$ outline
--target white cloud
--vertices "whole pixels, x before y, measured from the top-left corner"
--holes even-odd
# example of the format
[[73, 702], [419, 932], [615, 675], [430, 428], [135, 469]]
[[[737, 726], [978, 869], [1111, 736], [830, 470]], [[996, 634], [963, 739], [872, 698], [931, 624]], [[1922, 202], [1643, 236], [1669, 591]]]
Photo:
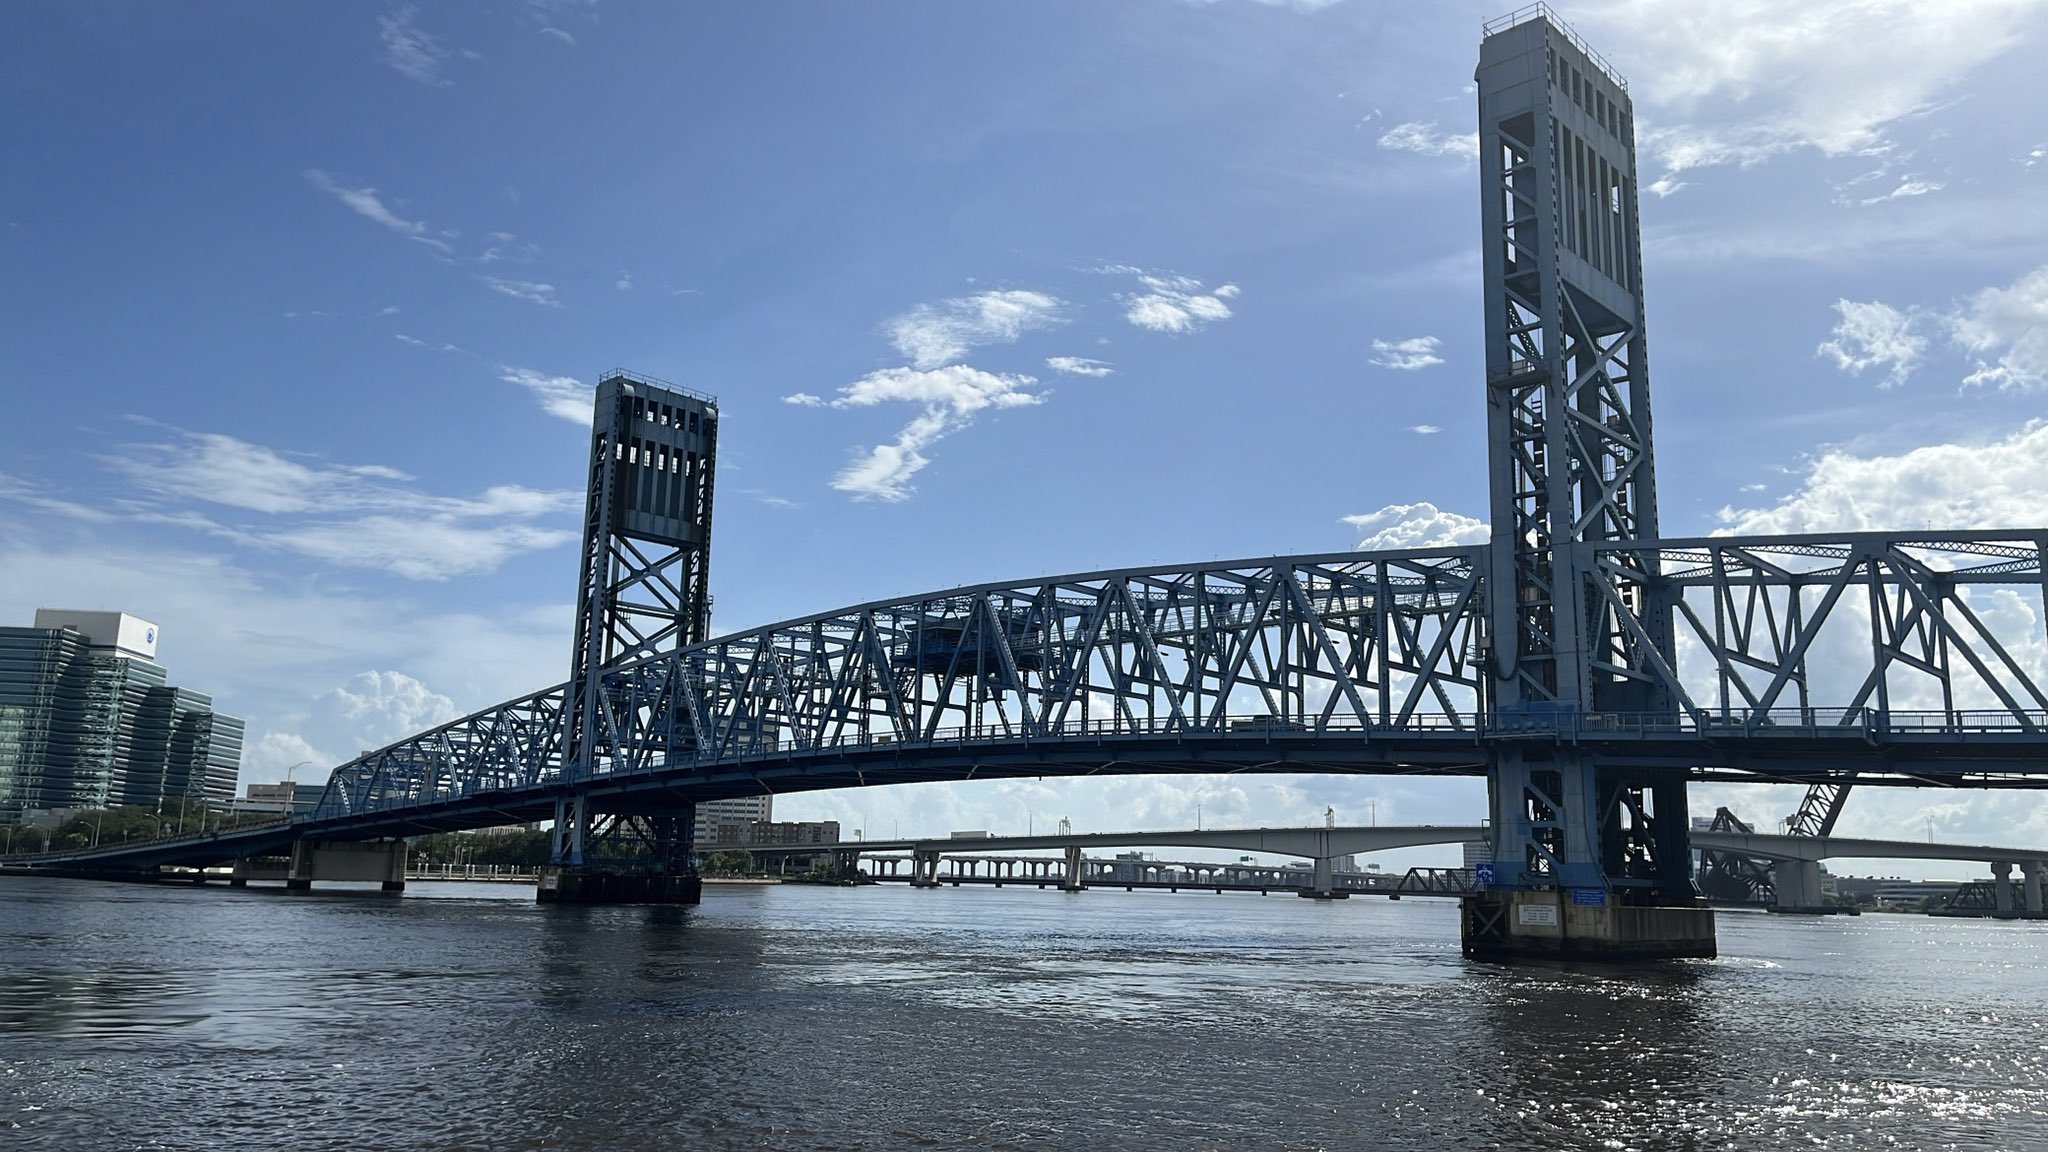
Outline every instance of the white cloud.
[[1478, 153], [1478, 143], [1476, 133], [1441, 132], [1434, 122], [1413, 121], [1394, 126], [1378, 138], [1378, 145], [1381, 149], [1404, 151], [1427, 155], [1455, 155], [1476, 160]]
[[1033, 377], [990, 373], [964, 365], [951, 365], [934, 369], [894, 368], [874, 372], [843, 388], [831, 408], [869, 407], [893, 401], [919, 405], [922, 411], [900, 430], [894, 442], [874, 446], [858, 456], [832, 480], [832, 487], [863, 499], [901, 502], [915, 491], [908, 481], [930, 462], [922, 451], [941, 438], [968, 425], [977, 413], [993, 408], [1011, 408], [1041, 404], [1043, 396], [1022, 390], [1036, 382]]
[[1411, 426], [1410, 430], [1415, 433], [1421, 435], [1433, 435], [1440, 432], [1441, 428], [1437, 426], [1429, 424], [1420, 424]]
[[1839, 317], [1829, 339], [1818, 346], [1817, 354], [1831, 356], [1840, 369], [1859, 376], [1865, 369], [1889, 365], [1886, 376], [1880, 387], [1896, 387], [1905, 381], [1926, 349], [1927, 340], [1913, 332], [1918, 318], [1881, 302], [1861, 302], [1839, 299], [1833, 306]]
[[359, 214], [402, 236], [445, 253], [449, 251], [448, 243], [431, 234], [425, 222], [404, 219], [385, 205], [374, 187], [351, 188], [337, 182], [330, 174], [318, 169], [305, 171], [304, 176], [313, 186], [334, 196], [342, 203]]
[[[551, 548], [574, 539], [567, 527], [544, 527], [533, 521], [566, 514], [582, 504], [580, 493], [495, 485], [474, 498], [437, 496], [404, 486], [411, 477], [384, 465], [337, 465], [308, 456], [293, 457], [224, 434], [175, 432], [170, 441], [126, 445], [102, 461], [131, 482], [133, 495], [116, 509], [123, 518], [195, 531], [252, 548], [282, 551], [343, 566], [382, 569], [413, 580], [433, 580], [492, 571], [512, 555]], [[227, 519], [199, 510], [204, 506], [258, 516]]]
[[455, 54], [436, 37], [416, 27], [413, 22], [418, 10], [412, 6], [406, 6], [379, 18], [382, 41], [385, 47], [385, 61], [391, 67], [411, 79], [433, 86], [448, 86], [451, 82], [442, 74], [443, 66]]
[[1048, 357], [1045, 362], [1048, 367], [1061, 374], [1079, 375], [1093, 377], [1104, 377], [1114, 373], [1114, 368], [1106, 362], [1083, 357], [1067, 356]]
[[825, 407], [826, 403], [822, 398], [816, 395], [804, 392], [798, 392], [783, 397], [783, 402], [789, 404], [802, 407]]
[[1894, 455], [1859, 456], [1842, 449], [1828, 450], [1812, 463], [1798, 489], [1770, 507], [1723, 509], [1719, 515], [1722, 533], [1771, 534], [1838, 531], [2004, 528], [2038, 525], [2048, 501], [2048, 421], [2034, 421], [2008, 437], [1981, 444], [1943, 444], [1924, 446]]
[[1574, 21], [1631, 75], [1633, 96], [1658, 123], [1641, 137], [1672, 172], [1721, 163], [1751, 164], [1797, 149], [1812, 148], [1830, 156], [1882, 150], [1888, 126], [1931, 107], [1971, 71], [2016, 46], [2038, 5], [2032, 0], [1809, 0], [1792, 7], [1772, 0], [1704, 0], [1657, 4], [1612, 0], [1575, 9]]
[[565, 44], [573, 47], [578, 43], [572, 34], [562, 29], [550, 26], [539, 29], [542, 34], [555, 38]]
[[1125, 319], [1132, 325], [1152, 331], [1178, 334], [1197, 331], [1211, 323], [1227, 319], [1233, 314], [1226, 301], [1241, 294], [1238, 285], [1225, 283], [1212, 291], [1205, 291], [1202, 281], [1180, 275], [1150, 272], [1127, 266], [1109, 266], [1101, 272], [1135, 275], [1145, 291], [1119, 296], [1126, 307]]
[[1341, 521], [1364, 534], [1356, 547], [1370, 551], [1437, 548], [1488, 542], [1489, 528], [1485, 521], [1440, 509], [1427, 501], [1410, 504], [1388, 505], [1372, 513], [1343, 517]]
[[1371, 343], [1373, 353], [1368, 362], [1381, 367], [1406, 371], [1417, 370], [1442, 363], [1443, 359], [1435, 354], [1440, 342], [1438, 338], [1430, 335], [1390, 342], [1375, 339]]
[[618, 278], [615, 282], [615, 288], [620, 291], [630, 291], [634, 288], [630, 272], [622, 270], [619, 274]]
[[500, 379], [527, 389], [537, 399], [548, 414], [588, 428], [592, 420], [594, 389], [576, 378], [567, 376], [550, 376], [531, 369], [505, 365], [499, 365]]
[[1004, 290], [945, 300], [937, 305], [921, 305], [887, 323], [893, 345], [919, 369], [931, 369], [955, 362], [973, 348], [989, 344], [1014, 342], [1025, 332], [1049, 327], [1062, 322], [1060, 300], [1047, 294], [1029, 290]]
[[1978, 358], [1975, 370], [1964, 380], [1964, 384], [2030, 392], [2048, 385], [2048, 264], [2025, 274], [2009, 286], [1984, 288], [1947, 319], [1951, 340]]
[[1938, 191], [1945, 187], [1944, 183], [1907, 175], [1897, 186], [1887, 193], [1861, 199], [1858, 204], [1869, 206], [1897, 199], [1917, 197]]
[[478, 278], [495, 292], [549, 307], [562, 307], [555, 298], [555, 288], [551, 284], [482, 275]]

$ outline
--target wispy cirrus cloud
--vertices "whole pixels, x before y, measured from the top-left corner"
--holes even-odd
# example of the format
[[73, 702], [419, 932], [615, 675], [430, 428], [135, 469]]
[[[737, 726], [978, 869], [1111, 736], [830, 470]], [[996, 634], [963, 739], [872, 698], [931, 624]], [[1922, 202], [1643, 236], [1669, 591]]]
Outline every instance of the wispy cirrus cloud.
[[314, 187], [329, 194], [358, 214], [401, 236], [447, 255], [451, 252], [449, 244], [431, 231], [424, 221], [407, 219], [386, 205], [375, 187], [350, 187], [338, 181], [326, 171], [311, 168], [304, 173], [305, 179]]
[[549, 307], [563, 307], [556, 297], [556, 290], [553, 284], [479, 274], [477, 278], [493, 291], [514, 298]]
[[1808, 0], [1790, 8], [1773, 0], [1706, 0], [1680, 5], [1608, 0], [1576, 9], [1573, 19], [1615, 59], [1628, 61], [1634, 95], [1648, 130], [1638, 134], [1646, 152], [1661, 160], [1669, 174], [1718, 164], [1753, 164], [1805, 148], [1830, 156], [1881, 153], [1891, 146], [1886, 132], [1899, 122], [1935, 107], [1965, 76], [2018, 45], [2041, 9], [2036, 0], [1949, 0], [1933, 5], [1914, 0]]
[[500, 380], [520, 386], [532, 394], [548, 414], [567, 421], [588, 427], [593, 416], [594, 388], [571, 376], [550, 376], [532, 369], [507, 365], [499, 365]]
[[416, 26], [417, 8], [409, 5], [398, 8], [379, 18], [380, 38], [384, 46], [384, 61], [401, 75], [430, 86], [446, 87], [452, 83], [443, 72], [447, 62], [458, 55], [474, 59], [475, 53], [452, 50], [437, 37]]
[[1116, 370], [1106, 362], [1089, 358], [1072, 356], [1056, 356], [1047, 358], [1045, 362], [1048, 367], [1060, 374], [1093, 377], [1104, 377], [1112, 374]]
[[167, 429], [168, 439], [123, 445], [99, 460], [127, 481], [129, 494], [109, 511], [118, 518], [196, 531], [247, 546], [290, 553], [340, 566], [380, 569], [413, 580], [437, 580], [490, 571], [515, 554], [559, 546], [575, 535], [563, 518], [581, 504], [581, 494], [498, 484], [473, 497], [440, 496], [420, 490], [404, 471], [378, 464], [343, 465], [305, 453], [287, 453], [224, 434]]
[[1477, 134], [1441, 131], [1435, 122], [1412, 121], [1394, 126], [1380, 136], [1377, 143], [1381, 149], [1437, 156], [1452, 155], [1476, 160], [1478, 153]]
[[1443, 363], [1442, 358], [1435, 353], [1441, 341], [1433, 336], [1424, 336], [1395, 341], [1373, 340], [1371, 346], [1373, 353], [1369, 358], [1370, 363], [1387, 369], [1406, 371], [1418, 370]]

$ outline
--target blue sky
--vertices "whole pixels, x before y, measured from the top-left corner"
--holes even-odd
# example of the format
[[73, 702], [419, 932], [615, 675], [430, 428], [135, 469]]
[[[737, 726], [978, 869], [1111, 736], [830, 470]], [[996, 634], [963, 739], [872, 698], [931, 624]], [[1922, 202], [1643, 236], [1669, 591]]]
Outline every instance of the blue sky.
[[[1069, 570], [1472, 538], [1485, 515], [1472, 73], [1485, 5], [1166, 0], [830, 5], [555, 3], [521, 5], [6, 4], [0, 16], [0, 600], [0, 618], [25, 623], [35, 606], [128, 609], [163, 625], [163, 662], [251, 723], [244, 780], [313, 772], [362, 748], [564, 676], [588, 385], [616, 365], [718, 394], [725, 414], [712, 580], [719, 631], [930, 588]], [[2048, 6], [2034, 0], [1813, 0], [1568, 5], [1563, 12], [1631, 81], [1637, 105], [1664, 531], [2040, 523], [2047, 484], [2048, 116], [2037, 97]], [[934, 788], [788, 799], [779, 812], [928, 832], [1099, 813], [1102, 825], [1304, 821], [1332, 803], [1346, 819], [1465, 821], [1479, 809], [1469, 785], [1184, 779]], [[1906, 792], [1851, 803], [1845, 829], [2048, 842], [2048, 807]], [[1781, 796], [1739, 801], [1768, 819]]]

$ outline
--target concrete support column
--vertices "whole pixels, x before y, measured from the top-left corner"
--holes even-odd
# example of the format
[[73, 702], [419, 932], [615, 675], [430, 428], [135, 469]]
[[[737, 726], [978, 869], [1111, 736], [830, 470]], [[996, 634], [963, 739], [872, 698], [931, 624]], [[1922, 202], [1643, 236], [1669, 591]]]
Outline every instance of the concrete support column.
[[1775, 894], [1775, 908], [1780, 911], [1812, 911], [1821, 908], [1823, 903], [1819, 862], [1815, 861], [1785, 860], [1777, 863], [1773, 871]]
[[2012, 866], [2010, 862], [2000, 861], [1991, 863], [1995, 915], [2002, 917], [2012, 915], [2014, 910], [2012, 897], [2011, 876]]
[[911, 886], [916, 887], [937, 887], [939, 883], [937, 878], [939, 869], [940, 857], [937, 852], [920, 852], [913, 852], [911, 875]]
[[2044, 861], [2027, 861], [2020, 864], [2023, 884], [2024, 910], [2031, 915], [2040, 915], [2044, 912], [2043, 885]]
[[1084, 870], [1086, 865], [1080, 847], [1068, 847], [1065, 852], [1064, 870], [1060, 886], [1062, 891], [1077, 892], [1084, 890], [1086, 886]]

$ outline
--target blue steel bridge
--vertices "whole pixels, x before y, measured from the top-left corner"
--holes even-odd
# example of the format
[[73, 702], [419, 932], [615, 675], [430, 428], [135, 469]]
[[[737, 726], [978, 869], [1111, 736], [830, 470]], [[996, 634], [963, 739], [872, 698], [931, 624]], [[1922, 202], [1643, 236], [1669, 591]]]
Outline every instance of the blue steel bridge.
[[622, 829], [659, 863], [687, 872], [689, 814], [706, 799], [917, 782], [1131, 773], [1302, 772], [1485, 776], [1495, 868], [1486, 889], [1464, 901], [1468, 953], [1712, 955], [1712, 921], [1692, 885], [1687, 781], [1785, 782], [1809, 788], [1789, 831], [1825, 837], [1856, 786], [2048, 787], [2047, 528], [1664, 539], [1659, 530], [1631, 106], [1626, 80], [1539, 4], [1485, 27], [1478, 74], [1484, 337], [1491, 537], [1486, 544], [1414, 551], [1283, 556], [1178, 568], [1121, 569], [961, 588], [844, 608], [718, 637], [708, 634], [708, 579], [718, 407], [710, 397], [616, 371], [597, 384], [574, 647], [567, 682], [419, 734], [336, 767], [315, 813], [291, 825], [66, 856], [69, 866], [114, 868], [201, 863], [307, 845], [549, 819], [565, 893]]

